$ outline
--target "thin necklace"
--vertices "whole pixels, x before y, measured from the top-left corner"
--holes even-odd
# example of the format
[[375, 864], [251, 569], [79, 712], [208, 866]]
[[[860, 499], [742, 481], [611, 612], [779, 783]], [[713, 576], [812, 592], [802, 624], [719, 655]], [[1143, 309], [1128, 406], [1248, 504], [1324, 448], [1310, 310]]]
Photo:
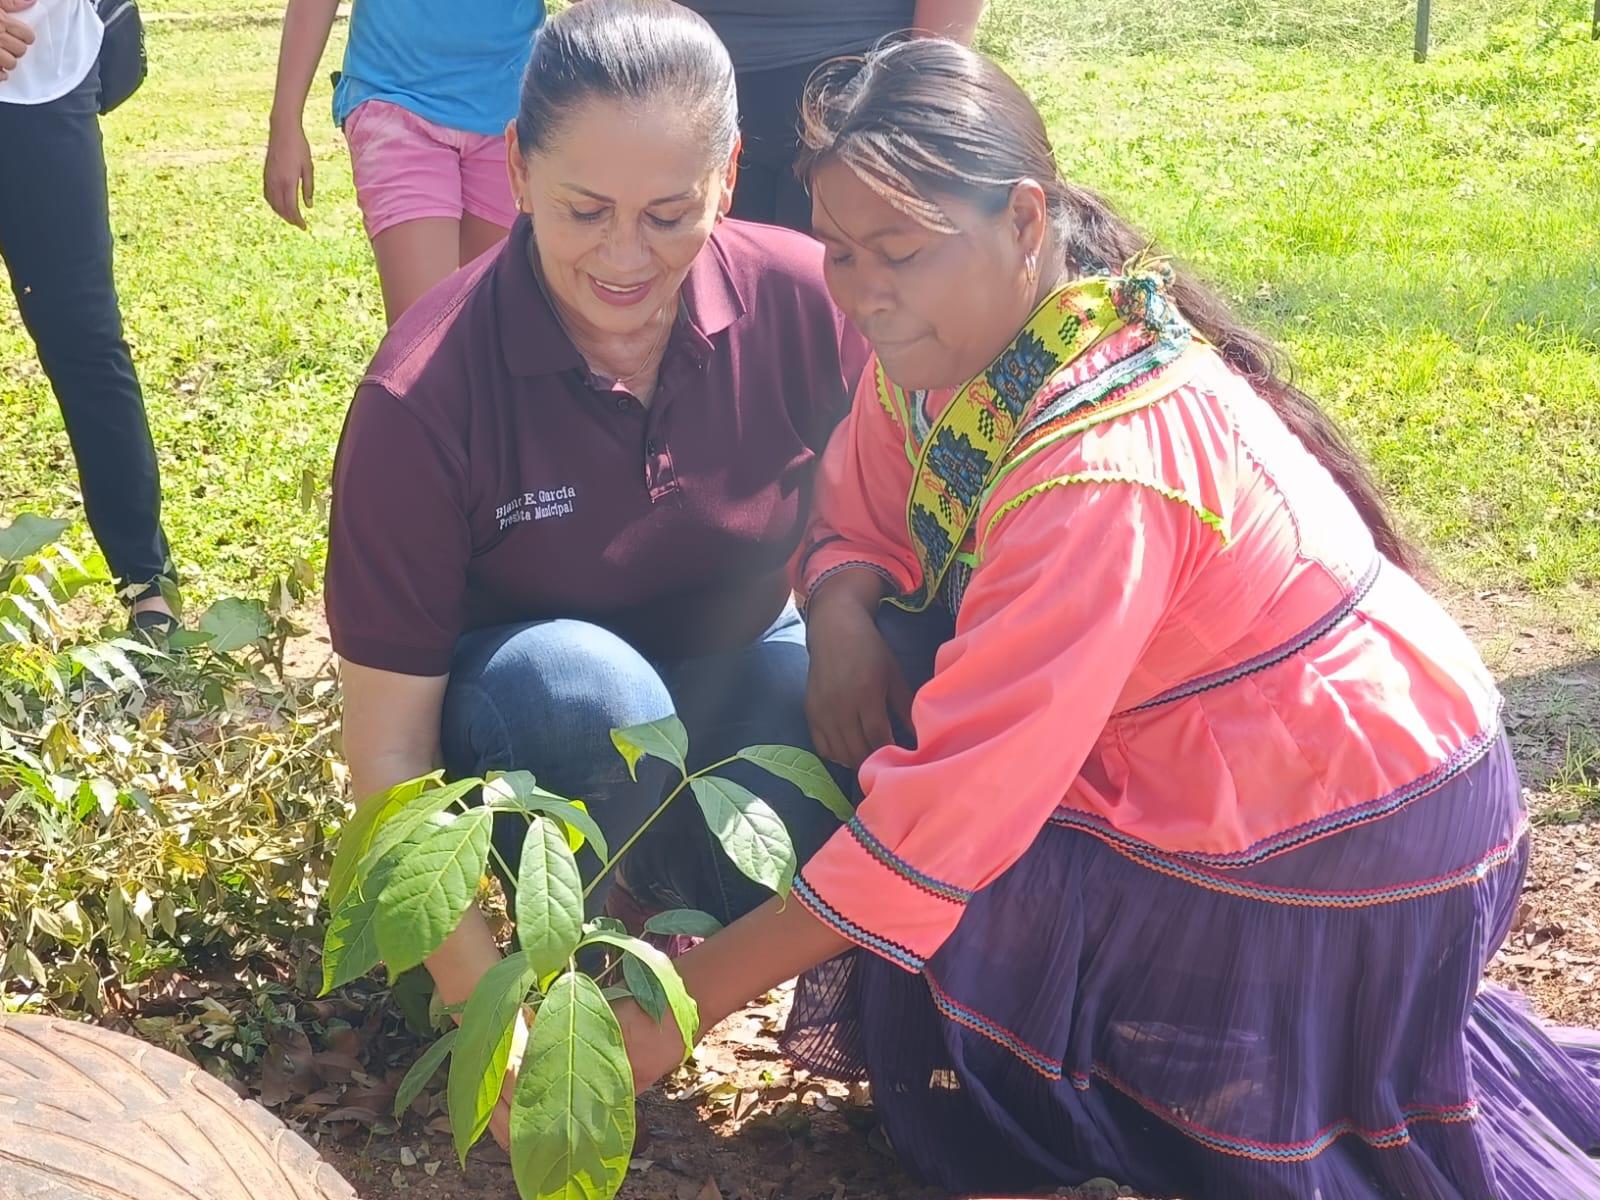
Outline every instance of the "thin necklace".
[[[534, 242], [529, 238], [527, 256], [536, 281], [560, 327], [587, 363], [588, 359], [574, 334], [563, 318], [556, 302], [549, 292], [534, 256]], [[612, 377], [617, 384], [628, 385], [644, 373], [652, 364], [652, 360], [664, 341], [665, 336], [672, 323], [666, 319], [666, 310], [662, 308], [657, 335], [638, 368], [629, 374]]]

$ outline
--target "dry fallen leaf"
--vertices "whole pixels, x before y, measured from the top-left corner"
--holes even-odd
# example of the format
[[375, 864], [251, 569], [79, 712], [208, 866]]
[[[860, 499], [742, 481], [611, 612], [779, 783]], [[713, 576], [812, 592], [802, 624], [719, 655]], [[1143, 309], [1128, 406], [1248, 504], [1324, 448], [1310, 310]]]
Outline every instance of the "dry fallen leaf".
[[692, 1182], [686, 1182], [679, 1187], [679, 1194], [680, 1200], [722, 1200], [722, 1195], [714, 1176], [709, 1176], [697, 1190]]
[[740, 1092], [733, 1101], [731, 1112], [732, 1121], [735, 1129], [750, 1115], [760, 1100], [759, 1092], [748, 1090]]
[[317, 1088], [320, 1078], [314, 1066], [314, 1055], [308, 1036], [297, 1027], [277, 1039], [263, 1058], [260, 1085], [260, 1103], [272, 1109], [308, 1095]]

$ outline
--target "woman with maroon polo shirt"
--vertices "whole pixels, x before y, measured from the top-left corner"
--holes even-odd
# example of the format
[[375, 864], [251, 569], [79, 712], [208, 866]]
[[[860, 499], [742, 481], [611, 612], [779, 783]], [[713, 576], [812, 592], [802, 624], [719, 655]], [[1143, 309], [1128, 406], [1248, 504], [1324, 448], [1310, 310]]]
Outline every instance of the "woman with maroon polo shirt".
[[[819, 246], [791, 231], [725, 221], [737, 172], [737, 118], [728, 54], [702, 18], [663, 0], [590, 0], [553, 17], [537, 36], [507, 157], [521, 216], [502, 250], [443, 282], [396, 323], [358, 389], [336, 461], [327, 591], [329, 623], [343, 666], [345, 748], [358, 797], [445, 765], [452, 774], [528, 768], [551, 790], [584, 798], [615, 846], [660, 803], [665, 779], [645, 762], [633, 784], [608, 739], [609, 729], [679, 713], [701, 764], [751, 743], [810, 744], [802, 705], [808, 657], [784, 570], [805, 525], [816, 458], [847, 402], [866, 350], [827, 298]], [[651, 831], [624, 865], [628, 892], [650, 907], [687, 904], [730, 918], [758, 904], [763, 894], [730, 865], [690, 805], [682, 823]], [[446, 1003], [462, 1002], [497, 950], [475, 913], [428, 964]], [[802, 858], [826, 839], [833, 819], [816, 803], [760, 774], [747, 781], [784, 816]]]

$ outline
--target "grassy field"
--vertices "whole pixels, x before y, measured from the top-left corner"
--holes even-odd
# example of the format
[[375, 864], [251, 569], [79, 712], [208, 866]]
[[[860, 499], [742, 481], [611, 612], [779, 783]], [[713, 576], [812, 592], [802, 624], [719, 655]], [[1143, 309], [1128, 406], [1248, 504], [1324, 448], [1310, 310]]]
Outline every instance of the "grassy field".
[[1243, 3], [1217, 8], [1183, 0], [1126, 25], [1095, 28], [1084, 10], [1059, 5], [1053, 52], [1027, 50], [1045, 39], [1044, 5], [1018, 6], [1039, 28], [1010, 31], [1002, 8], [995, 45], [1015, 61], [1046, 108], [1065, 171], [1106, 191], [1168, 247], [1220, 284], [1292, 349], [1307, 387], [1357, 430], [1411, 527], [1456, 581], [1469, 586], [1594, 584], [1600, 574], [1600, 342], [1600, 159], [1594, 115], [1600, 108], [1600, 47], [1589, 41], [1583, 3], [1450, 4], [1429, 64], [1411, 62], [1408, 5]]
[[[1162, 245], [1212, 278], [1291, 349], [1307, 386], [1352, 425], [1414, 530], [1452, 582], [1469, 587], [1568, 589], [1600, 581], [1600, 157], [1600, 47], [1587, 40], [1586, 0], [1466, 0], [1441, 6], [1430, 63], [1412, 64], [1408, 5], [1337, 0], [1183, 0], [1114, 12], [1066, 0], [996, 0], [982, 42], [1021, 75], [1047, 112], [1065, 171], [1107, 193]], [[329, 119], [326, 72], [313, 93], [306, 121], [317, 155], [317, 200], [309, 236], [280, 223], [259, 198], [260, 159], [280, 7], [255, 0], [150, 0], [150, 84], [106, 125], [125, 309], [163, 458], [170, 528], [183, 571], [202, 597], [249, 588], [298, 556], [321, 559], [322, 518], [298, 503], [304, 483], [322, 491], [351, 385], [381, 334], [377, 285], [353, 203], [346, 153]], [[27, 507], [73, 513], [76, 486], [56, 408], [9, 307], [0, 313], [0, 513]]]

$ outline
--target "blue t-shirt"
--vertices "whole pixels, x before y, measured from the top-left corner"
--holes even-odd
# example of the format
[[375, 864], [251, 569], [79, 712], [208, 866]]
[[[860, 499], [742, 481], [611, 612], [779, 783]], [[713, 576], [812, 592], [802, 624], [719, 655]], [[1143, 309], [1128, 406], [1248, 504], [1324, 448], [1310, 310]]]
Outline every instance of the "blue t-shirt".
[[530, 56], [532, 36], [546, 14], [543, 0], [354, 0], [342, 72], [333, 97], [334, 120], [341, 125], [350, 112], [367, 99], [378, 99], [397, 104], [436, 124], [463, 131], [489, 135], [499, 134], [516, 112], [522, 72]]

